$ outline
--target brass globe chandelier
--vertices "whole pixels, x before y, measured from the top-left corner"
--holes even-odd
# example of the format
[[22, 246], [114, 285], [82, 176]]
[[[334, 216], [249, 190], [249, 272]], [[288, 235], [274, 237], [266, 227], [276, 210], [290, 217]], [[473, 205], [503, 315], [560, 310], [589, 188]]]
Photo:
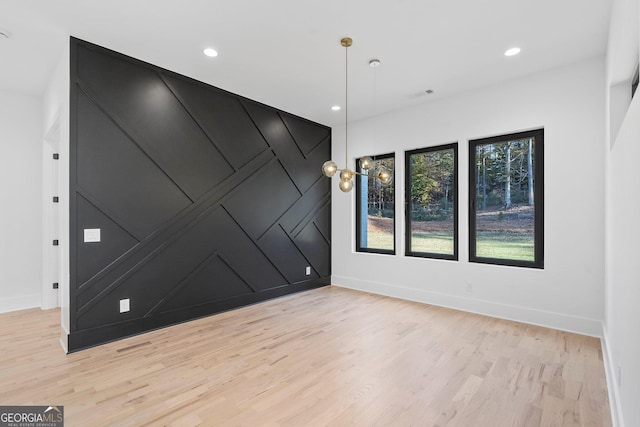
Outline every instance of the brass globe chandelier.
[[375, 164], [373, 159], [369, 156], [362, 157], [359, 161], [359, 167], [364, 173], [353, 171], [347, 167], [348, 163], [348, 49], [353, 43], [352, 38], [346, 37], [341, 39], [341, 44], [345, 49], [345, 168], [339, 169], [336, 163], [331, 160], [326, 161], [322, 167], [323, 174], [328, 177], [333, 177], [338, 171], [340, 179], [339, 187], [342, 192], [349, 192], [353, 187], [353, 179], [355, 175], [368, 176], [370, 171], [374, 172], [376, 177], [384, 186], [391, 182], [392, 176], [391, 172], [387, 169], [381, 166], [375, 170]]

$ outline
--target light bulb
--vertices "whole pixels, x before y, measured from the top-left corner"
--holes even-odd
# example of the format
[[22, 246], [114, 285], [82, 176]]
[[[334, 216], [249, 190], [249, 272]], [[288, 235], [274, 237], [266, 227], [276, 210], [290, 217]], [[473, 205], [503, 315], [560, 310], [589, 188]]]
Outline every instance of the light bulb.
[[353, 187], [353, 182], [349, 179], [341, 179], [339, 186], [340, 190], [344, 192], [350, 192]]
[[332, 177], [336, 173], [338, 169], [336, 163], [330, 160], [324, 163], [322, 167], [323, 174], [328, 177]]
[[340, 179], [343, 180], [351, 180], [355, 174], [354, 172], [346, 168], [344, 169], [342, 169], [340, 173]]
[[377, 176], [381, 183], [385, 185], [389, 184], [391, 182], [392, 176], [391, 172], [385, 168], [381, 168], [378, 173]]
[[366, 171], [372, 168], [373, 166], [373, 160], [370, 156], [365, 156], [359, 160], [359, 164], [361, 169]]

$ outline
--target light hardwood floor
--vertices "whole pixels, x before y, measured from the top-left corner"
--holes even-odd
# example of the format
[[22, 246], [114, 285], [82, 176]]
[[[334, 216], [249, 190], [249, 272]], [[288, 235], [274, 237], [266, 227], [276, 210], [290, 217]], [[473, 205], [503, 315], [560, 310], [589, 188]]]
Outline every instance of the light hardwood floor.
[[325, 287], [189, 322], [68, 355], [64, 354], [59, 343], [59, 312], [34, 309], [0, 315], [0, 405], [64, 405], [66, 426], [143, 426], [147, 425], [204, 426], [482, 426], [610, 426], [610, 413], [599, 339], [333, 287]]

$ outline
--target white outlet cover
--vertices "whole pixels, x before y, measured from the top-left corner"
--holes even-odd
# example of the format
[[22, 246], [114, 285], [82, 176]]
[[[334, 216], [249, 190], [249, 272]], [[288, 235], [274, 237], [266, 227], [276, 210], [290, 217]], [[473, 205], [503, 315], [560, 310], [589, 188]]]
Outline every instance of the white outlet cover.
[[100, 242], [101, 240], [101, 229], [97, 228], [98, 229], [84, 229], [84, 242]]
[[120, 313], [130, 312], [130, 299], [126, 298], [128, 299], [121, 299], [119, 303], [120, 303]]
[[305, 271], [306, 275], [310, 275], [311, 273], [311, 267], [309, 266], [307, 266]]

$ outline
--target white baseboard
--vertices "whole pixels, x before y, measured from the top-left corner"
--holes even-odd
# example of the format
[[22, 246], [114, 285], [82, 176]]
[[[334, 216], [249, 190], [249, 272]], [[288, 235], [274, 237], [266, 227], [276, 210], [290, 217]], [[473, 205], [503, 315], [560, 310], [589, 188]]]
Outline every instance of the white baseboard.
[[518, 306], [497, 303], [490, 301], [463, 297], [455, 295], [422, 290], [418, 289], [362, 280], [354, 278], [332, 275], [332, 285], [418, 302], [435, 305], [478, 314], [535, 325], [601, 338], [602, 334], [602, 324], [600, 320], [592, 319]]
[[612, 427], [625, 427], [622, 413], [621, 402], [619, 394], [619, 387], [617, 375], [617, 370], [611, 352], [611, 348], [608, 342], [608, 336], [606, 328], [603, 324], [602, 345], [603, 359], [607, 383], [609, 403], [612, 419]]
[[15, 311], [32, 308], [39, 308], [41, 303], [41, 294], [33, 294], [31, 295], [25, 295], [13, 297], [0, 298], [0, 313], [3, 313]]

